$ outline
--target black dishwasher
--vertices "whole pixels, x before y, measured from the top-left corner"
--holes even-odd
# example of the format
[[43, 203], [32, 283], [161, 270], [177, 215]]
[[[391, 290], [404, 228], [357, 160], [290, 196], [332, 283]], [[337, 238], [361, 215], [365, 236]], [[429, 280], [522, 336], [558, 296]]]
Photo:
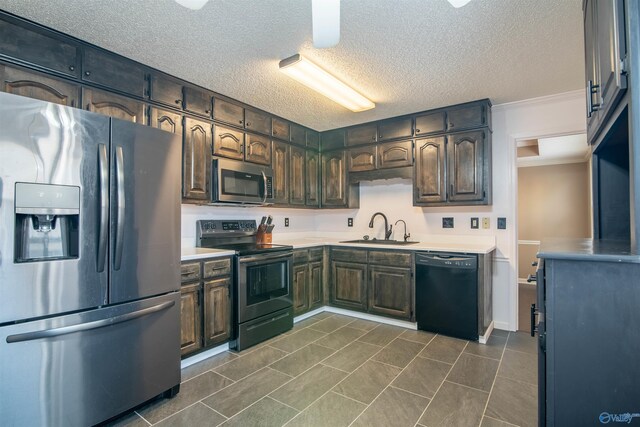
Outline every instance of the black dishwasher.
[[470, 340], [478, 340], [478, 279], [477, 274], [478, 266], [477, 255], [473, 254], [447, 253], [416, 253], [416, 317], [418, 329]]

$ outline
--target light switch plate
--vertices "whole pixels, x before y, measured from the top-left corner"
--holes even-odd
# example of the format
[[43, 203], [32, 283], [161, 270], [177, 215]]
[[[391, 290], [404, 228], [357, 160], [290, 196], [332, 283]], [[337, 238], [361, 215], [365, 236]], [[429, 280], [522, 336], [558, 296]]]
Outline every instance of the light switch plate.
[[442, 220], [442, 228], [454, 228], [454, 218], [452, 217], [443, 217]]
[[497, 228], [500, 229], [506, 229], [506, 218], [504, 217], [500, 217], [498, 218], [497, 219]]
[[490, 227], [490, 218], [486, 217], [483, 217], [482, 220], [482, 228], [485, 229], [489, 229]]
[[472, 217], [471, 220], [471, 226], [470, 224], [471, 229], [478, 229], [479, 227], [479, 218], [477, 217]]
[[284, 225], [285, 227], [289, 227], [289, 218], [285, 218], [284, 221]]

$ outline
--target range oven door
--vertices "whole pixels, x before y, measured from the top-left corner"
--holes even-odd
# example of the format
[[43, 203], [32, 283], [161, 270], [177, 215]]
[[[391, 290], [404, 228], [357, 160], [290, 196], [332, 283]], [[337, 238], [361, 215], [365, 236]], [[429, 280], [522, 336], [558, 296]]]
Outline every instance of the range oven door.
[[212, 202], [217, 203], [262, 204], [267, 204], [271, 202], [273, 198], [272, 169], [268, 167], [253, 165], [238, 161], [223, 159], [213, 159], [212, 175], [213, 188], [212, 195]]
[[291, 251], [277, 253], [242, 256], [238, 257], [237, 263], [238, 281], [238, 322], [242, 323], [292, 306], [291, 290], [293, 273], [293, 256]]

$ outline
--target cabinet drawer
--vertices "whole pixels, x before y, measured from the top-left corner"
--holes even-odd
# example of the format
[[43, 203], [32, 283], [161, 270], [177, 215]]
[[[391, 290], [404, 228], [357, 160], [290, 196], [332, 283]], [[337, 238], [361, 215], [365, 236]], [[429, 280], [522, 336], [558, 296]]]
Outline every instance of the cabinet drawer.
[[399, 138], [412, 137], [412, 122], [411, 118], [404, 118], [406, 119], [394, 120], [390, 120], [384, 121], [379, 123], [378, 128], [378, 140], [381, 141], [394, 139]]
[[416, 136], [434, 133], [446, 132], [446, 128], [445, 111], [438, 111], [440, 112], [431, 113], [415, 117], [415, 134]]
[[348, 150], [348, 172], [367, 171], [376, 169], [376, 146], [369, 146], [365, 147]]
[[200, 262], [195, 263], [181, 264], [181, 282], [184, 283], [194, 281], [200, 279]]
[[331, 259], [345, 261], [355, 263], [367, 263], [367, 250], [353, 249], [345, 249], [331, 248]]
[[373, 143], [377, 141], [377, 128], [376, 123], [372, 124], [351, 128], [347, 130], [346, 142], [347, 146], [367, 144]]
[[213, 278], [215, 277], [226, 276], [231, 274], [231, 260], [227, 258], [228, 259], [213, 260], [204, 262], [203, 275], [205, 279]]
[[304, 249], [300, 249], [298, 250], [294, 250], [293, 253], [293, 260], [294, 264], [298, 264], [307, 263], [309, 260], [309, 254], [308, 250]]
[[318, 247], [320, 248], [313, 248], [309, 249], [309, 261], [313, 261], [320, 260], [324, 257], [323, 256], [324, 251], [322, 247]]
[[472, 106], [450, 110], [447, 114], [447, 130], [450, 131], [458, 130], [481, 127], [486, 125], [486, 114], [484, 105], [474, 105]]
[[411, 266], [411, 255], [410, 253], [394, 251], [369, 251], [368, 258], [371, 264], [394, 266], [396, 267], [401, 266]]

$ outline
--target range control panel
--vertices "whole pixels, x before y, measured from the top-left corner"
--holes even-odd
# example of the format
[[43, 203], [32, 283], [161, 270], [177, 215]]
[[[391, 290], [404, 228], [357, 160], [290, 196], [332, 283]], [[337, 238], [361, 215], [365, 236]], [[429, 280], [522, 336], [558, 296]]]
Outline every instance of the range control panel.
[[198, 220], [196, 224], [198, 235], [208, 235], [220, 233], [254, 233], [257, 229], [257, 224], [255, 220]]

